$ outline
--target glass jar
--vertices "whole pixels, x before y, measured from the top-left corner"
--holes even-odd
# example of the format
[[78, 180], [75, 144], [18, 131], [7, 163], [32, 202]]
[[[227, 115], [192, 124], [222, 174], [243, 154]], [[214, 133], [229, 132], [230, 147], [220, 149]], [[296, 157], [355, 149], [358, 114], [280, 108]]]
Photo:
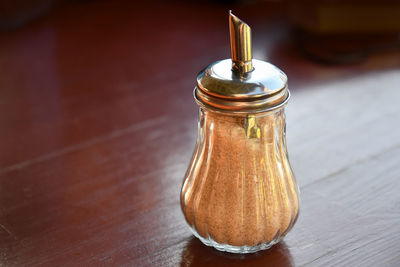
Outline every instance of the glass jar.
[[181, 205], [186, 220], [192, 230], [193, 234], [205, 244], [223, 251], [243, 253], [249, 253], [268, 248], [280, 241], [293, 226], [297, 218], [299, 209], [298, 188], [287, 155], [285, 136], [285, 116], [283, 107], [270, 111], [247, 115], [222, 113], [201, 107], [199, 113], [198, 138], [194, 153], [185, 177], [181, 193]]
[[287, 84], [287, 77], [283, 72], [271, 64], [263, 61], [251, 59], [250, 27], [230, 13], [230, 23], [232, 58], [212, 63], [198, 74], [194, 97], [199, 106], [198, 138], [193, 155], [186, 173], [181, 191], [181, 205], [184, 216], [194, 235], [207, 245], [212, 246], [219, 250], [237, 253], [249, 253], [268, 248], [281, 240], [293, 226], [299, 214], [299, 194], [297, 184], [289, 162], [286, 146], [286, 126], [284, 108], [290, 96]]

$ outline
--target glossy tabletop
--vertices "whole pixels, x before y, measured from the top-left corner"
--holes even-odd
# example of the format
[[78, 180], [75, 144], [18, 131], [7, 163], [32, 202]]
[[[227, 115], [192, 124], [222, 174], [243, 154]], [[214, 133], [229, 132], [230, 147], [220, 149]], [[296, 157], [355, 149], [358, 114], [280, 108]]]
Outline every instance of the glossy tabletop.
[[[349, 66], [332, 66], [315, 63], [302, 56], [291, 41], [287, 25], [282, 19], [279, 7], [265, 4], [251, 4], [236, 6], [203, 2], [178, 2], [138, 5], [129, 1], [88, 2], [63, 5], [18, 29], [0, 34], [0, 266], [280, 266], [398, 266], [400, 261], [400, 63], [399, 53], [383, 54]], [[301, 190], [301, 208], [299, 220], [284, 241], [267, 251], [244, 256], [219, 252], [204, 246], [192, 236], [180, 210], [179, 191], [195, 143], [197, 131], [197, 108], [192, 93], [197, 73], [211, 62], [230, 57], [227, 13], [230, 8], [253, 28], [254, 57], [271, 62], [287, 73], [292, 97], [287, 106], [287, 134], [289, 155]]]

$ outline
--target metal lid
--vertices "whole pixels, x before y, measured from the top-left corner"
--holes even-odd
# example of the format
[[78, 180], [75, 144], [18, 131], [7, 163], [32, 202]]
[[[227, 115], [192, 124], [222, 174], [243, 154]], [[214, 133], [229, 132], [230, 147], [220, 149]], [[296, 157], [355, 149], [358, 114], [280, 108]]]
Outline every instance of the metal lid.
[[219, 110], [237, 112], [258, 112], [276, 108], [286, 103], [289, 97], [289, 91], [287, 87], [287, 77], [283, 72], [273, 65], [264, 61], [252, 59], [251, 42], [251, 31], [248, 25], [229, 12], [229, 19], [231, 43], [231, 49], [232, 59], [226, 59], [212, 63], [199, 73], [197, 77], [197, 86], [194, 93], [196, 99], [199, 104]]

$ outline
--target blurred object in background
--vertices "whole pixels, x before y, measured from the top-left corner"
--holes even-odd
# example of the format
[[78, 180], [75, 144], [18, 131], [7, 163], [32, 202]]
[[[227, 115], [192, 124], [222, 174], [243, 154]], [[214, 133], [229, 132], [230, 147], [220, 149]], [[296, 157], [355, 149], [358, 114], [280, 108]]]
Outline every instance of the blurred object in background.
[[0, 31], [2, 31], [14, 29], [39, 16], [49, 10], [55, 0], [0, 0]]
[[[202, 6], [206, 3], [216, 9], [222, 8], [238, 10], [246, 14], [246, 10], [251, 10], [252, 16], [262, 16], [266, 26], [273, 25], [275, 36], [273, 34], [266, 37], [272, 43], [279, 44], [274, 38], [288, 33], [287, 20], [294, 26], [293, 35], [296, 46], [306, 57], [320, 63], [335, 64], [354, 64], [362, 62], [367, 64], [371, 61], [373, 65], [396, 66], [400, 64], [400, 1], [396, 0], [198, 0], [186, 1], [180, 0], [174, 1], [170, 0], [167, 4], [192, 5]], [[14, 30], [19, 28], [50, 10], [55, 6], [66, 6], [72, 2], [87, 2], [91, 0], [0, 0], [0, 32]], [[153, 0], [135, 3], [135, 7], [141, 4], [149, 6], [153, 5], [156, 10], [162, 1]], [[279, 20], [284, 23], [276, 25], [271, 22]], [[376, 56], [378, 60], [369, 60]], [[252, 6], [260, 6], [256, 10]], [[256, 54], [261, 50], [255, 50]], [[113, 1], [118, 3], [123, 1]]]
[[394, 51], [400, 51], [400, 2], [395, 0], [368, 0], [364, 1], [360, 0], [289, 0], [288, 4], [289, 18], [294, 27], [295, 38], [301, 50], [309, 57], [320, 62], [337, 64], [356, 63], [362, 61], [372, 54], [376, 53]]

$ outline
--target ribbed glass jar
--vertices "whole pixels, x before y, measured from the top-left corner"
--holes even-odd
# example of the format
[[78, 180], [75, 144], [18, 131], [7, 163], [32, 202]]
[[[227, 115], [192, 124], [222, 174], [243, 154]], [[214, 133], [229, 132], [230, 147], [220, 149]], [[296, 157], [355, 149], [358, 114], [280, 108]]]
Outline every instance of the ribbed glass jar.
[[205, 244], [214, 247], [219, 250], [237, 253], [249, 253], [268, 248], [281, 240], [293, 226], [298, 216], [299, 208], [298, 187], [288, 159], [285, 134], [285, 116], [283, 106], [272, 111], [248, 114], [223, 113], [200, 106], [198, 130], [198, 138], [192, 158], [185, 176], [181, 192], [181, 207], [186, 220], [194, 234]]

